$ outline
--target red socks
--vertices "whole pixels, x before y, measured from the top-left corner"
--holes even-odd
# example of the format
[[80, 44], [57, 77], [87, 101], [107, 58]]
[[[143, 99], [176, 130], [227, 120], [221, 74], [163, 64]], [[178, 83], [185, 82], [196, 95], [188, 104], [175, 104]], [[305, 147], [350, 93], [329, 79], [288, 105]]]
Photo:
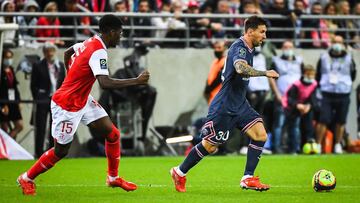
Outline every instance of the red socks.
[[51, 149], [44, 153], [39, 159], [27, 172], [27, 176], [32, 180], [36, 178], [39, 174], [43, 173], [54, 166], [54, 165], [61, 159], [57, 157], [54, 152], [54, 148], [51, 148]]
[[112, 177], [117, 177], [118, 175], [118, 170], [120, 158], [120, 132], [113, 124], [111, 133], [106, 136], [105, 146], [105, 150], [108, 161], [108, 175]]

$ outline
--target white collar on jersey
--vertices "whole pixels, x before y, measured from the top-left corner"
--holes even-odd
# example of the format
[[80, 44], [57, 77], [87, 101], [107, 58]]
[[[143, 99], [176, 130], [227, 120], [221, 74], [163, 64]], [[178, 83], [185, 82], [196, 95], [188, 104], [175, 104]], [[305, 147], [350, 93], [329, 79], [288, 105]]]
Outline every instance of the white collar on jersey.
[[96, 35], [94, 35], [95, 38], [100, 41], [106, 51], [107, 48], [105, 44], [101, 38], [100, 36]]
[[243, 41], [245, 45], [248, 49], [249, 52], [252, 53], [254, 49], [251, 49], [244, 39], [242, 35], [240, 38], [240, 40], [242, 40]]

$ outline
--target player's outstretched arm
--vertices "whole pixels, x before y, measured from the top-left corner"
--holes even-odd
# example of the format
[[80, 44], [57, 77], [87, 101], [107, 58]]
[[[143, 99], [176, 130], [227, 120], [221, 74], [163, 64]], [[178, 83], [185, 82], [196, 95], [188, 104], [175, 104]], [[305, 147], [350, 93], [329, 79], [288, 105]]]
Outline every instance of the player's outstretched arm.
[[279, 76], [277, 72], [273, 70], [264, 71], [260, 71], [255, 69], [249, 65], [244, 61], [240, 60], [235, 63], [235, 66], [236, 72], [244, 77], [254, 77], [265, 76], [271, 78], [278, 78]]
[[105, 75], [98, 75], [97, 78], [98, 81], [102, 89], [114, 89], [121, 88], [129, 86], [138, 85], [143, 85], [147, 84], [150, 76], [150, 73], [147, 71], [143, 71], [137, 78], [121, 79], [110, 78], [109, 76]]

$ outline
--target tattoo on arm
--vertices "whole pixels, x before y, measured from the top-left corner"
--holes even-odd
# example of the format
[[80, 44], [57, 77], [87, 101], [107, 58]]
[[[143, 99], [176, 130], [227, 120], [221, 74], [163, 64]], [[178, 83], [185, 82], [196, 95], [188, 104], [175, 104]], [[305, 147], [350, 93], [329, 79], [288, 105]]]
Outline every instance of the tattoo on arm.
[[244, 61], [240, 61], [242, 60], [235, 62], [235, 68], [237, 73], [244, 77], [251, 77], [266, 76], [266, 71], [260, 71], [255, 69], [249, 65]]

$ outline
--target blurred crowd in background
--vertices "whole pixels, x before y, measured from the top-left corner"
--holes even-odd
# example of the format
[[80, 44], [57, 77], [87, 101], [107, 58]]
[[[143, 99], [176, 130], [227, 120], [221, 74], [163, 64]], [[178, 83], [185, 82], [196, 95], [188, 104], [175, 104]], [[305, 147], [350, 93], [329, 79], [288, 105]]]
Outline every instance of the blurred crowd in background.
[[[131, 19], [131, 17], [122, 17], [124, 24], [128, 26], [139, 26], [140, 28], [124, 30], [124, 37], [129, 39], [138, 38], [145, 39], [155, 46], [166, 47], [184, 47], [186, 43], [177, 41], [161, 41], [157, 39], [178, 39], [189, 37], [196, 40], [191, 41], [190, 46], [198, 48], [212, 47], [208, 39], [237, 39], [241, 34], [240, 28], [244, 25], [244, 19], [234, 18], [210, 18], [206, 17], [196, 18], [184, 18], [181, 14], [220, 14], [230, 16], [236, 14], [277, 14], [285, 17], [281, 19], [268, 19], [269, 29], [268, 38], [279, 41], [274, 43], [277, 48], [281, 48], [281, 42], [285, 39], [305, 39], [301, 41], [295, 41], [295, 47], [302, 48], [328, 48], [335, 35], [341, 35], [347, 44], [356, 49], [360, 49], [360, 19], [301, 19], [300, 16], [313, 15], [326, 15], [331, 17], [355, 15], [360, 15], [360, 2], [353, 0], [232, 0], [107, 0], [58, 0], [54, 1], [42, 0], [1, 0], [1, 12], [90, 12], [94, 13], [101, 12], [116, 12], [121, 13], [132, 12], [144, 14], [150, 13], [173, 14], [173, 17], [138, 17]], [[29, 46], [49, 40], [53, 41], [57, 46], [66, 47], [74, 43], [74, 35], [85, 37], [94, 35], [94, 29], [86, 27], [92, 25], [97, 25], [98, 18], [91, 16], [85, 16], [76, 18], [60, 16], [4, 16], [0, 17], [0, 23], [14, 23], [22, 26], [19, 31], [6, 31], [5, 43], [11, 46]], [[45, 26], [85, 26], [81, 28], [50, 28]], [[134, 44], [124, 40], [122, 46], [128, 47]], [[41, 26], [35, 29], [30, 29], [25, 26]], [[185, 28], [189, 28], [189, 36], [186, 36]], [[155, 29], [147, 29], [151, 26]]]

